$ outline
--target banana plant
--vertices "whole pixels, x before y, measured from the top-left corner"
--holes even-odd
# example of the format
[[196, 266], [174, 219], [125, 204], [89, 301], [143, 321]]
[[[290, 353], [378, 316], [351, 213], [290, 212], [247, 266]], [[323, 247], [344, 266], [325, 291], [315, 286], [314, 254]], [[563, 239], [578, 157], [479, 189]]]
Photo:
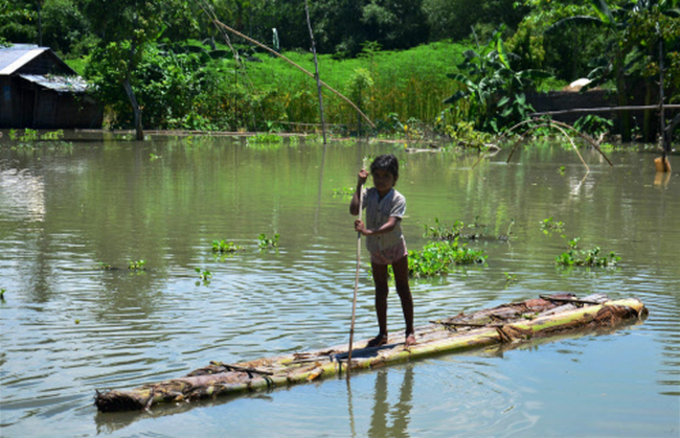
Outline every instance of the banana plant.
[[448, 74], [447, 77], [458, 83], [459, 89], [451, 96], [443, 101], [447, 104], [459, 105], [463, 102], [467, 109], [468, 119], [473, 121], [478, 129], [494, 132], [498, 132], [509, 125], [524, 120], [533, 109], [526, 101], [524, 91], [534, 86], [535, 81], [551, 77], [551, 73], [533, 69], [518, 71], [513, 70], [509, 61], [511, 55], [505, 49], [501, 35], [505, 26], [501, 26], [493, 35], [487, 45], [476, 50], [468, 50], [463, 54], [464, 60], [458, 67], [462, 72]]

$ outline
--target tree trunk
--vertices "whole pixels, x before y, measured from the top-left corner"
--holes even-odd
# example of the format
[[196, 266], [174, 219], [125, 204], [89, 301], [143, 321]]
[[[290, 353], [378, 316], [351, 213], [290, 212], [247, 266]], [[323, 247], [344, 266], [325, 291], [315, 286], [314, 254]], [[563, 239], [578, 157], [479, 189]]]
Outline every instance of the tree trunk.
[[144, 141], [144, 136], [142, 124], [142, 112], [139, 106], [130, 82], [130, 78], [126, 77], [123, 84], [126, 92], [130, 101], [134, 114], [134, 123], [136, 134], [136, 140], [140, 141]]
[[[625, 59], [619, 48], [617, 48], [616, 57], [614, 61], [614, 66], [616, 78], [617, 97], [619, 106], [628, 106], [628, 94], [624, 68]], [[626, 112], [623, 112], [618, 114], [620, 115], [620, 130], [622, 142], [630, 142], [632, 137], [631, 120], [630, 113]]]

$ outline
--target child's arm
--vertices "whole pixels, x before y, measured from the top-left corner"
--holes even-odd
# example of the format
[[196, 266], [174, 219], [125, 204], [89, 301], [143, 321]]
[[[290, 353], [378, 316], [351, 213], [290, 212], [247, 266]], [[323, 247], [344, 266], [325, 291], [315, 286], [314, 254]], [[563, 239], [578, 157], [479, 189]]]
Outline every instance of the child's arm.
[[364, 236], [375, 235], [383, 234], [391, 232], [397, 225], [402, 218], [392, 216], [381, 226], [374, 230], [370, 230], [365, 227], [365, 225], [361, 219], [357, 219], [355, 222], [355, 230], [359, 232]]
[[358, 173], [358, 180], [357, 187], [351, 201], [350, 206], [350, 214], [355, 215], [359, 215], [362, 207], [360, 203], [359, 197], [365, 183], [369, 174], [364, 168]]

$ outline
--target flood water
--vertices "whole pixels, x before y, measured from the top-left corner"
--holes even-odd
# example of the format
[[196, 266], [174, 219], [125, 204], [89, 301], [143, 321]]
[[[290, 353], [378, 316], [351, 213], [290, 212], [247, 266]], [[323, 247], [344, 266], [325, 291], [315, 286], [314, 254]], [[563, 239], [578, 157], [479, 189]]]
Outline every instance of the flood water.
[[[570, 436], [676, 436], [680, 435], [680, 173], [656, 181], [652, 153], [611, 151], [612, 168], [593, 151], [582, 152], [591, 169], [588, 175], [574, 152], [559, 145], [527, 145], [507, 165], [508, 150], [475, 165], [477, 154], [406, 153], [401, 145], [376, 143], [284, 143], [278, 147], [255, 146], [243, 139], [160, 137], [141, 143], [125, 140], [82, 139], [66, 145], [21, 146], [4, 136], [0, 145], [0, 289], [6, 290], [0, 306], [0, 435], [4, 437], [71, 436], [268, 436], [329, 437]], [[347, 343], [356, 267], [356, 237], [343, 188], [354, 186], [363, 156], [394, 152], [403, 162], [397, 186], [409, 203], [403, 226], [409, 249], [423, 249], [425, 225], [476, 222], [486, 238], [469, 243], [488, 254], [487, 264], [457, 268], [445, 278], [412, 281], [417, 327], [438, 318], [559, 291], [583, 296], [600, 291], [614, 298], [639, 297], [651, 312], [643, 324], [625, 327], [610, 334], [568, 337], [514, 349], [441, 356], [353, 375], [352, 380], [334, 379], [233, 398], [153, 408], [149, 413], [98, 414], [92, 402], [96, 390], [126, 389], [183, 375], [214, 360], [230, 363]], [[582, 249], [598, 247], [622, 257], [617, 269], [557, 268], [553, 259], [566, 249], [566, 240], [578, 237]], [[376, 335], [371, 277], [363, 268], [357, 310], [355, 341]], [[234, 256], [214, 256], [212, 241], [223, 238], [245, 248]], [[394, 334], [404, 329], [397, 296], [390, 294], [389, 327]], [[280, 234], [279, 251], [259, 251], [258, 236]], [[544, 229], [542, 221], [563, 222], [563, 231]], [[144, 260], [145, 271], [129, 270], [129, 263]], [[210, 282], [202, 282], [196, 269], [211, 272]], [[495, 238], [511, 231], [509, 241]]]

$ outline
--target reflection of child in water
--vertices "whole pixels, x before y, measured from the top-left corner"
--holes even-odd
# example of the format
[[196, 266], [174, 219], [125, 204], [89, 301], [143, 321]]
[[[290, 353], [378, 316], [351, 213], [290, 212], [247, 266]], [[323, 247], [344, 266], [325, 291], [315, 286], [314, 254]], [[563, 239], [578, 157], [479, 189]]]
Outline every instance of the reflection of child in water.
[[380, 333], [368, 343], [369, 347], [382, 345], [388, 342], [387, 319], [388, 276], [388, 265], [392, 265], [398, 294], [400, 298], [406, 326], [406, 345], [414, 345], [416, 341], [413, 326], [413, 302], [408, 280], [408, 255], [400, 224], [405, 213], [406, 205], [404, 196], [393, 188], [398, 179], [398, 161], [394, 155], [381, 155], [374, 160], [370, 167], [370, 173], [373, 179], [374, 187], [364, 191], [363, 205], [359, 206], [359, 197], [369, 173], [364, 169], [359, 172], [357, 189], [350, 204], [350, 213], [358, 216], [361, 207], [366, 209], [366, 224], [360, 219], [355, 220], [355, 230], [367, 237], [366, 244], [371, 256], [371, 264], [375, 288], [375, 304]]

